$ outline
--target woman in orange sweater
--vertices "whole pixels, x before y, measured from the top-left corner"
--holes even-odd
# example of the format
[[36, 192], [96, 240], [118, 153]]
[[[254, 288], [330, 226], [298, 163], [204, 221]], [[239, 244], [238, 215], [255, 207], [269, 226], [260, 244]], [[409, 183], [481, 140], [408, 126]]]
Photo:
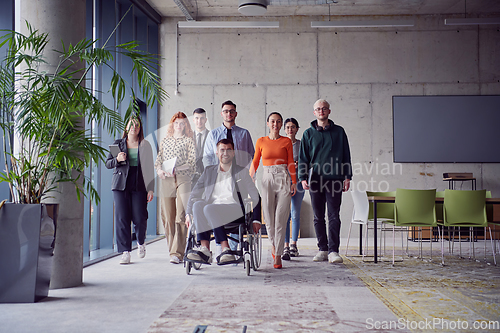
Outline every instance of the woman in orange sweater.
[[296, 174], [295, 165], [293, 157], [293, 148], [291, 140], [287, 137], [279, 134], [283, 124], [282, 116], [277, 112], [272, 112], [267, 119], [267, 125], [270, 130], [270, 135], [257, 139], [254, 158], [250, 170], [250, 175], [254, 179], [261, 157], [264, 171], [260, 186], [264, 219], [266, 224], [268, 236], [272, 245], [272, 253], [274, 261], [274, 268], [282, 268], [282, 264], [281, 257], [283, 253], [287, 219], [289, 217], [291, 198], [295, 193], [296, 189]]

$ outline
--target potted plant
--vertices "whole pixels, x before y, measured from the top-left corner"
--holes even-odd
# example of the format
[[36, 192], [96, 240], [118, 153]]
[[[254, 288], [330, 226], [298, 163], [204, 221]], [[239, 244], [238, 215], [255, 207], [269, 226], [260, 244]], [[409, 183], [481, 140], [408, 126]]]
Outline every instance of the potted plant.
[[[44, 56], [49, 36], [36, 30], [27, 23], [29, 33], [25, 35], [10, 30], [0, 38], [0, 47], [8, 46], [6, 56], [1, 60], [0, 73], [0, 125], [3, 132], [3, 151], [6, 163], [4, 171], [0, 173], [0, 182], [8, 182], [13, 203], [5, 204], [0, 212], [0, 265], [11, 263], [17, 268], [0, 267], [0, 303], [3, 295], [9, 294], [6, 301], [11, 302], [10, 295], [16, 280], [25, 283], [26, 275], [33, 268], [21, 267], [27, 261], [20, 257], [25, 254], [22, 247], [30, 249], [40, 248], [40, 242], [46, 247], [41, 252], [46, 254], [32, 261], [39, 264], [46, 261], [49, 266], [54, 243], [55, 226], [48, 222], [47, 206], [42, 203], [51, 197], [61, 183], [70, 183], [74, 185], [78, 199], [83, 195], [98, 202], [99, 198], [89, 179], [84, 178], [84, 170], [92, 163], [104, 160], [106, 151], [100, 144], [99, 139], [84, 128], [86, 122], [103, 125], [112, 136], [122, 130], [128, 117], [139, 111], [131, 102], [124, 119], [115, 111], [107, 107], [96, 98], [90, 88], [85, 86], [86, 76], [93, 67], [107, 66], [114, 72], [110, 84], [110, 93], [114, 96], [116, 110], [128, 95], [133, 102], [136, 94], [110, 65], [117, 53], [133, 61], [133, 74], [137, 79], [143, 98], [150, 107], [156, 102], [160, 102], [168, 96], [161, 87], [159, 76], [151, 69], [158, 64], [157, 56], [138, 50], [138, 43], [132, 42], [110, 47], [105, 44], [98, 48], [96, 40], [84, 39], [74, 45], [61, 45], [58, 63], [48, 67]], [[36, 290], [32, 302], [47, 296], [51, 267], [38, 267], [34, 270], [46, 271], [45, 276], [35, 278], [35, 283], [43, 284], [42, 292]], [[35, 245], [19, 244], [21, 238], [29, 234], [35, 234]], [[10, 211], [20, 213], [18, 218], [10, 216]], [[21, 236], [10, 234], [6, 231], [25, 233]], [[57, 214], [57, 209], [51, 208], [53, 219]], [[35, 228], [32, 216], [39, 216]], [[30, 223], [21, 219], [29, 215]], [[17, 224], [7, 228], [7, 223]], [[40, 235], [47, 238], [40, 241]]]

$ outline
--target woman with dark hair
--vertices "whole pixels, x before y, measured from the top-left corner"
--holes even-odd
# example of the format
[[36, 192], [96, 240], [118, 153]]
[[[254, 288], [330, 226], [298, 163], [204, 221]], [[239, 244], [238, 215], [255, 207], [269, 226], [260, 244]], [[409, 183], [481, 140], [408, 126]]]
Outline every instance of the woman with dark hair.
[[118, 146], [120, 151], [115, 157], [109, 152], [105, 166], [109, 169], [114, 168], [112, 183], [112, 188], [114, 200], [115, 224], [118, 252], [122, 253], [120, 264], [130, 264], [130, 254], [132, 246], [131, 222], [134, 224], [138, 246], [138, 256], [143, 259], [146, 253], [144, 241], [146, 234], [148, 214], [147, 205], [153, 199], [154, 185], [153, 155], [151, 146], [144, 136], [141, 119], [133, 116], [129, 121], [121, 139], [115, 140], [114, 144]]
[[[300, 216], [301, 206], [305, 192], [300, 181], [297, 184], [296, 194], [291, 199], [291, 210], [289, 218], [288, 217], [285, 238], [285, 244], [284, 253], [281, 259], [290, 260], [290, 257], [297, 257], [299, 254], [297, 246], [297, 242], [300, 228]], [[286, 118], [284, 125], [285, 133], [292, 142], [293, 150], [293, 157], [297, 171], [298, 158], [300, 147], [300, 140], [296, 139], [296, 135], [298, 131], [299, 127], [298, 121], [294, 118]], [[290, 219], [292, 222], [292, 239], [290, 243]]]
[[[168, 243], [170, 256], [170, 262], [176, 264], [180, 263], [183, 258], [186, 244], [187, 230], [185, 224], [185, 212], [191, 189], [191, 177], [195, 170], [195, 163], [196, 159], [195, 146], [193, 138], [193, 133], [186, 115], [182, 112], [177, 112], [171, 119], [167, 127], [167, 132], [166, 137], [160, 142], [160, 148], [155, 165], [155, 169], [160, 179], [162, 196], [161, 201], [161, 218], [165, 231], [165, 235]], [[164, 169], [163, 165], [165, 161], [171, 160], [176, 157], [174, 171]]]
[[266, 224], [266, 228], [272, 247], [272, 254], [274, 261], [274, 268], [282, 268], [282, 258], [284, 247], [286, 224], [289, 213], [291, 198], [295, 193], [296, 187], [296, 171], [293, 156], [292, 141], [287, 137], [279, 134], [283, 124], [282, 116], [277, 112], [271, 112], [267, 119], [267, 125], [270, 131], [269, 135], [258, 139], [256, 145], [255, 153], [250, 170], [250, 176], [254, 177], [262, 157], [263, 170], [263, 174], [260, 188], [263, 214]]

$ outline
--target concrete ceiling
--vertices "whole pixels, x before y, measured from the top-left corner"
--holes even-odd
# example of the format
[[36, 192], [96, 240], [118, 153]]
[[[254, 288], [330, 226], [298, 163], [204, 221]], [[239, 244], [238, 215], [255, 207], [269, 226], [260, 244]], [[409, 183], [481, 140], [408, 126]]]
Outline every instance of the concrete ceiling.
[[[496, 13], [500, 13], [500, 0], [494, 0], [366, 0], [335, 0], [319, 0], [267, 0], [269, 4], [265, 16], [327, 15], [354, 16], [406, 15], [467, 14], [467, 17], [474, 17]], [[243, 16], [238, 11], [238, 0], [174, 0], [183, 2], [192, 17], [200, 20], [204, 17], [231, 16]], [[181, 17], [185, 16], [173, 0], [146, 0], [162, 17]]]

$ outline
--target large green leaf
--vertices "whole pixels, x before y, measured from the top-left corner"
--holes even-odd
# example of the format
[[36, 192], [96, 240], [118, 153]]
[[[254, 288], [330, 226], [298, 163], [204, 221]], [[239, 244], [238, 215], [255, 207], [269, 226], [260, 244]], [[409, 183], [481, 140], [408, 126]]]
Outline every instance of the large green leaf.
[[[0, 46], [7, 46], [7, 52], [0, 65], [0, 106], [5, 158], [11, 162], [7, 163], [5, 172], [0, 174], [0, 180], [11, 184], [13, 198], [20, 202], [31, 203], [38, 202], [51, 191], [56, 189], [59, 182], [71, 182], [76, 185], [77, 195], [87, 195], [93, 200], [99, 200], [91, 181], [83, 176], [85, 168], [105, 159], [106, 149], [100, 146], [100, 138], [84, 128], [85, 123], [101, 125], [113, 136], [123, 130], [125, 122], [130, 116], [139, 116], [139, 109], [128, 99], [129, 106], [124, 119], [115, 111], [105, 106], [85, 82], [88, 72], [94, 67], [107, 67], [113, 71], [109, 92], [115, 101], [116, 111], [129, 95], [135, 100], [135, 91], [112, 67], [117, 53], [132, 60], [132, 75], [136, 78], [141, 93], [149, 107], [169, 97], [161, 87], [160, 77], [156, 74], [158, 63], [158, 56], [139, 51], [137, 42], [132, 41], [112, 47], [106, 45], [110, 38], [99, 48], [97, 40], [83, 39], [75, 44], [61, 44], [58, 63], [53, 67], [47, 67], [44, 56], [49, 38], [48, 34], [39, 32], [27, 23], [28, 35], [7, 30], [0, 38]], [[24, 143], [15, 155], [10, 143], [14, 131]], [[43, 68], [54, 68], [50, 72]]]

